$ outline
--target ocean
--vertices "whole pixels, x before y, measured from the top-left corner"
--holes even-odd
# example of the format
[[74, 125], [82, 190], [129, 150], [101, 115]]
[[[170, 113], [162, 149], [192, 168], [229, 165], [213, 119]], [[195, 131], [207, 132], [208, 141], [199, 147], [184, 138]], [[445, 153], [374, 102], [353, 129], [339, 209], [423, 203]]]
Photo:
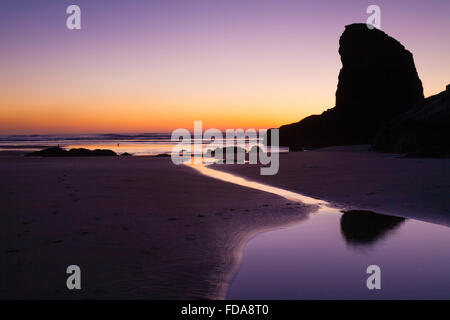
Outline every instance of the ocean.
[[[171, 140], [171, 133], [154, 133], [122, 134], [109, 133], [105, 134], [70, 134], [48, 135], [0, 135], [0, 151], [18, 151], [29, 152], [43, 149], [47, 147], [59, 146], [66, 149], [76, 148], [99, 149], [109, 149], [121, 154], [126, 152], [136, 156], [148, 156], [166, 153], [170, 153], [173, 147], [180, 142]], [[251, 145], [263, 143], [261, 138], [246, 140]], [[203, 148], [210, 147], [210, 141], [202, 141]], [[240, 144], [243, 140], [235, 140]], [[193, 139], [193, 143], [200, 140]]]

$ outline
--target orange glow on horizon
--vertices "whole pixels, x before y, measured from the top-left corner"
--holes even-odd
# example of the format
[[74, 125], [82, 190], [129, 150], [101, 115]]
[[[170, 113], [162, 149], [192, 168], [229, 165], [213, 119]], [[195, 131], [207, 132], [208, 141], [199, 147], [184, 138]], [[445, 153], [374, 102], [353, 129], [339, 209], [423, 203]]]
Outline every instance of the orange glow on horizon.
[[[92, 106], [84, 101], [74, 101], [70, 103], [66, 103], [64, 109], [56, 106], [64, 104], [56, 102], [46, 105], [38, 105], [34, 107], [27, 107], [27, 100], [6, 102], [3, 99], [2, 104], [9, 104], [9, 108], [0, 107], [0, 134], [41, 134], [74, 133], [132, 133], [155, 132], [170, 132], [175, 129], [180, 128], [193, 129], [193, 122], [200, 119], [203, 123], [204, 129], [215, 128], [222, 130], [240, 128], [254, 128], [258, 129], [278, 127], [285, 124], [296, 122], [312, 114], [318, 114], [334, 106], [334, 101], [328, 96], [328, 101], [310, 102], [300, 107], [301, 103], [293, 100], [278, 104], [274, 101], [249, 101], [245, 108], [238, 105], [238, 101], [226, 101], [222, 103], [212, 102], [200, 106], [193, 101], [155, 102], [146, 107], [144, 102], [132, 102], [126, 103], [118, 101], [100, 105]], [[432, 94], [442, 92], [446, 88], [436, 88]]]

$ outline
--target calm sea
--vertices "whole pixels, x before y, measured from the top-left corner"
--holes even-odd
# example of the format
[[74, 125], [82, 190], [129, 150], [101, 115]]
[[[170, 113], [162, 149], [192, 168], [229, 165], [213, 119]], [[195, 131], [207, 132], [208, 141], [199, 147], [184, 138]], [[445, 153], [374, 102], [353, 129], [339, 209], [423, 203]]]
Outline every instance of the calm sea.
[[[55, 146], [59, 146], [66, 149], [76, 148], [99, 149], [110, 149], [120, 154], [126, 152], [136, 156], [155, 155], [165, 153], [169, 153], [178, 142], [176, 141], [171, 141], [171, 133], [144, 133], [140, 134], [82, 134], [48, 135], [4, 135], [0, 136], [0, 151], [22, 151], [29, 152], [43, 149], [47, 147]], [[262, 139], [255, 139], [248, 141], [250, 144], [257, 143], [262, 143]], [[209, 147], [209, 142], [204, 140], [203, 147]], [[199, 140], [192, 139], [194, 142]]]

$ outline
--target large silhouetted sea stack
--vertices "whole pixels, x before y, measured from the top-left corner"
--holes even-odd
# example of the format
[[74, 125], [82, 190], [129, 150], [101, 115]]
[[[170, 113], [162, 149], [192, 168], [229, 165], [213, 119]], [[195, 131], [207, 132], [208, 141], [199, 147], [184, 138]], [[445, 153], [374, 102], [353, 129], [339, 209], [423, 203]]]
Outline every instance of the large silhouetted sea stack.
[[378, 29], [369, 29], [366, 24], [353, 24], [347, 26], [339, 41], [339, 52], [342, 62], [336, 94], [336, 106], [319, 115], [310, 116], [296, 123], [285, 125], [280, 128], [280, 145], [298, 148], [312, 148], [336, 145], [361, 144], [371, 143], [378, 129], [384, 125], [395, 116], [412, 108], [424, 100], [422, 83], [417, 74], [412, 54], [399, 42]]

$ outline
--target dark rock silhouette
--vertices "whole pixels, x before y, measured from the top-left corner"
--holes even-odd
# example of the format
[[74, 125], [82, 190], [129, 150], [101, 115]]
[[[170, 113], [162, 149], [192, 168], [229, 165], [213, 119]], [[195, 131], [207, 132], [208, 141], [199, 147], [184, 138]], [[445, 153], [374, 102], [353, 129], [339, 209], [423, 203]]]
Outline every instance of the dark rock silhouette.
[[264, 152], [264, 151], [260, 146], [256, 145], [254, 147], [253, 145], [250, 149], [249, 153], [254, 153], [259, 154], [260, 152]]
[[70, 149], [68, 152], [68, 156], [75, 156], [79, 157], [92, 156], [117, 156], [117, 155], [114, 151], [106, 149], [99, 149], [91, 150], [83, 148], [79, 148], [75, 149]]
[[50, 147], [52, 148], [47, 148], [40, 151], [32, 152], [25, 155], [26, 156], [52, 157], [76, 157], [99, 156], [118, 156], [114, 151], [105, 149], [101, 149], [91, 150], [83, 148], [71, 149], [68, 151], [63, 149], [59, 147]]
[[46, 148], [42, 150], [33, 152], [24, 155], [27, 156], [39, 156], [43, 157], [58, 156], [65, 156], [67, 155], [67, 151], [59, 147], [49, 147], [51, 148]]
[[229, 147], [219, 147], [214, 150], [211, 152], [211, 156], [219, 160], [225, 161], [227, 158], [227, 156], [231, 158], [229, 159], [234, 161], [232, 162], [238, 162], [241, 156], [245, 160], [247, 153], [245, 149], [241, 147], [235, 146], [231, 146]]
[[[298, 122], [280, 127], [280, 145], [288, 146], [292, 149], [313, 148], [337, 145], [362, 144], [372, 143], [374, 136], [380, 127], [395, 116], [410, 109], [424, 100], [423, 88], [415, 67], [412, 54], [403, 47], [399, 42], [378, 29], [369, 30], [366, 24], [353, 24], [347, 26], [339, 41], [340, 46], [339, 51], [342, 63], [336, 94], [336, 106], [319, 115], [310, 116]], [[267, 137], [270, 145], [270, 132]]]
[[232, 157], [234, 162], [238, 161], [239, 156], [238, 155], [242, 154], [245, 161], [249, 160], [251, 155], [258, 157], [261, 152], [266, 152], [259, 145], [253, 145], [248, 152], [244, 148], [236, 146], [226, 147], [219, 147], [215, 149], [208, 149], [205, 154], [208, 157], [215, 158], [219, 160], [225, 161], [226, 159], [227, 153]]
[[436, 95], [429, 97], [425, 101], [414, 108], [398, 116], [393, 119], [379, 131], [374, 141], [374, 149], [386, 152], [406, 153], [408, 157], [450, 157], [450, 85], [448, 85], [447, 90]]
[[214, 150], [214, 151], [216, 154], [221, 152], [224, 154], [226, 154], [228, 152], [234, 154], [242, 153], [246, 153], [246, 151], [244, 148], [236, 146], [231, 146], [229, 147], [219, 147]]
[[355, 210], [351, 211], [346, 211], [341, 217], [341, 222], [340, 220], [342, 234], [345, 238], [348, 244], [355, 245], [370, 245], [383, 238], [386, 234], [399, 226], [405, 221], [405, 218], [397, 217], [375, 213], [368, 211]]
[[154, 156], [156, 157], [171, 157], [171, 154], [167, 153], [161, 153], [163, 154], [158, 154]]

